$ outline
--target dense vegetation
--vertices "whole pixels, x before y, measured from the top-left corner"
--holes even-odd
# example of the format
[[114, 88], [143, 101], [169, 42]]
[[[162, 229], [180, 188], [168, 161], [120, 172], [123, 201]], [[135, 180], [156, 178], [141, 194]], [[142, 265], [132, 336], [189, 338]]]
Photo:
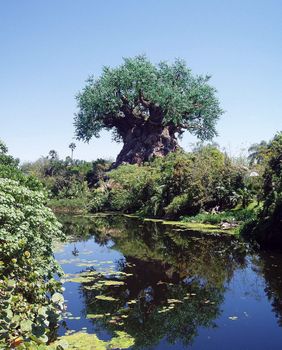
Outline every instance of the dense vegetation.
[[260, 148], [259, 156], [265, 164], [265, 168], [263, 178], [262, 196], [264, 200], [263, 208], [255, 219], [244, 227], [244, 232], [253, 237], [263, 246], [282, 247], [282, 134], [280, 131], [269, 144], [264, 144]]
[[[136, 213], [141, 216], [177, 219], [187, 222], [212, 223], [217, 225], [223, 222], [245, 222], [243, 232], [263, 246], [281, 246], [282, 180], [281, 170], [282, 154], [282, 134], [278, 133], [271, 141], [252, 146], [250, 150], [249, 164], [231, 159], [214, 144], [197, 144], [192, 152], [187, 153], [181, 150], [155, 159], [140, 166], [133, 164], [126, 164], [111, 170], [111, 162], [103, 160], [85, 162], [68, 157], [64, 160], [60, 159], [55, 151], [50, 151], [49, 155], [33, 163], [24, 164], [20, 170], [18, 160], [8, 155], [6, 145], [0, 143], [0, 240], [1, 244], [0, 261], [1, 280], [0, 285], [0, 316], [0, 346], [21, 344], [24, 349], [30, 344], [45, 343], [55, 338], [55, 332], [63, 302], [59, 282], [54, 279], [55, 273], [61, 273], [53, 257], [51, 244], [54, 237], [62, 237], [60, 226], [51, 211], [46, 205], [48, 199], [51, 204], [82, 206], [89, 211], [121, 211], [127, 213]], [[58, 346], [54, 342], [53, 349]]]
[[[125, 59], [123, 64], [116, 69], [105, 68], [99, 79], [90, 78], [84, 90], [77, 96], [79, 111], [75, 118], [76, 136], [88, 142], [92, 136], [97, 137], [102, 129], [112, 130], [115, 140], [124, 142], [124, 146], [115, 163], [101, 159], [91, 162], [74, 159], [75, 142], [70, 144], [71, 156], [61, 160], [55, 150], [51, 150], [47, 156], [20, 166], [18, 160], [9, 155], [7, 147], [0, 140], [0, 348], [39, 349], [64, 349], [68, 337], [70, 349], [77, 349], [77, 342], [86, 349], [91, 341], [100, 349], [122, 348], [145, 343], [150, 346], [159, 341], [168, 333], [174, 342], [184, 334], [183, 343], [190, 344], [199, 326], [210, 326], [212, 321], [219, 313], [217, 306], [222, 302], [224, 281], [229, 277], [224, 275], [216, 286], [202, 285], [202, 279], [190, 285], [182, 284], [178, 297], [184, 299], [194, 288], [204, 301], [215, 300], [206, 314], [202, 315], [197, 304], [186, 301], [179, 309], [179, 317], [165, 321], [163, 305], [156, 305], [150, 319], [149, 327], [140, 333], [138, 309], [133, 311], [138, 315], [125, 320], [130, 335], [111, 326], [113, 340], [101, 341], [94, 335], [78, 333], [64, 336], [56, 344], [58, 322], [64, 307], [60, 277], [61, 271], [53, 256], [52, 245], [54, 239], [65, 237], [60, 225], [52, 211], [89, 212], [93, 213], [109, 211], [135, 214], [141, 217], [169, 219], [189, 223], [240, 226], [239, 231], [264, 247], [282, 247], [282, 132], [278, 133], [270, 142], [263, 141], [250, 147], [248, 159], [232, 159], [215, 144], [199, 142], [191, 152], [186, 152], [179, 147], [176, 139], [187, 130], [202, 140], [211, 140], [216, 134], [215, 125], [222, 112], [216, 96], [216, 90], [208, 84], [210, 77], [194, 76], [183, 61], [177, 59], [172, 65], [162, 62], [155, 66], [142, 55], [132, 59]], [[143, 246], [137, 234], [132, 247], [127, 239], [118, 239], [120, 233], [116, 229], [115, 234], [121, 251], [137, 258], [143, 248], [150, 260], [163, 261], [173, 266], [173, 256], [162, 250], [172, 237], [166, 237], [165, 244], [162, 232], [155, 232], [153, 237], [146, 233], [154, 249]], [[190, 270], [199, 268], [196, 257], [197, 239], [194, 246], [185, 247], [180, 255], [187, 257]], [[98, 237], [103, 241], [108, 241], [111, 227], [105, 227], [96, 220]], [[103, 296], [86, 278], [83, 292], [86, 300], [89, 296], [86, 289], [93, 290], [90, 297]], [[99, 304], [99, 298], [88, 307], [91, 313], [100, 308], [101, 313], [108, 314], [108, 310]], [[219, 265], [209, 264], [215, 268], [222, 268], [224, 260], [232, 258], [227, 250], [221, 256]], [[115, 311], [120, 318], [122, 306], [128, 302], [125, 288], [122, 302]], [[82, 226], [71, 223], [64, 228], [80, 233]], [[181, 326], [183, 319], [187, 324], [194, 322], [194, 327], [188, 333]], [[165, 266], [157, 267], [158, 274], [154, 288], [158, 292], [160, 274]], [[173, 252], [180, 249], [173, 244], [178, 240], [182, 243], [181, 234], [170, 243]], [[167, 300], [173, 300], [174, 287], [166, 289]], [[205, 255], [211, 255], [212, 247], [207, 239]], [[133, 282], [134, 288], [138, 287], [138, 280]], [[108, 299], [111, 291], [105, 289]], [[146, 290], [142, 285], [140, 293]], [[94, 229], [90, 224], [89, 233]]]
[[[278, 237], [281, 230], [281, 132], [270, 142], [261, 142], [250, 147], [248, 159], [233, 159], [219, 149], [217, 145], [199, 143], [195, 145], [193, 151], [188, 153], [181, 150], [171, 153], [164, 157], [158, 157], [140, 166], [136, 164], [124, 164], [115, 169], [111, 169], [111, 162], [100, 159], [93, 162], [87, 162], [73, 159], [69, 156], [64, 160], [60, 159], [55, 151], [50, 151], [49, 155], [33, 163], [24, 164], [22, 168], [26, 174], [34, 175], [39, 178], [49, 192], [49, 205], [59, 211], [86, 211], [90, 212], [117, 211], [155, 218], [164, 218], [189, 222], [207, 223], [219, 225], [226, 222], [234, 225], [245, 223], [244, 232], [252, 235], [264, 246], [268, 241]], [[268, 234], [266, 240], [263, 232], [270, 232], [270, 227], [272, 234]]]
[[49, 194], [49, 205], [53, 208], [60, 210], [79, 211], [87, 209], [87, 204], [89, 200], [92, 188], [102, 179], [105, 174], [105, 171], [109, 169], [111, 162], [101, 159], [92, 162], [88, 162], [81, 160], [75, 160], [71, 157], [66, 157], [66, 159], [60, 159], [56, 151], [52, 149], [47, 156], [41, 158], [34, 162], [24, 163], [22, 167], [23, 172], [29, 175], [32, 175], [39, 179], [44, 185]]
[[184, 215], [191, 216], [206, 211], [211, 211], [215, 206], [222, 211], [233, 208], [240, 203], [245, 207], [255, 194], [255, 182], [249, 175], [248, 169], [240, 165], [235, 165], [228, 156], [219, 150], [215, 145], [200, 146], [191, 153], [179, 152], [170, 154], [164, 158], [159, 158], [141, 167], [134, 165], [123, 165], [108, 173], [109, 180], [101, 184], [93, 193], [93, 198], [90, 203], [92, 211], [105, 210], [120, 210], [130, 213], [137, 212], [142, 215], [153, 217], [163, 217], [176, 219]]
[[25, 173], [37, 176], [49, 191], [51, 200], [49, 204], [55, 207], [65, 206], [72, 208], [78, 207], [94, 212], [107, 210], [131, 213], [137, 213], [144, 216], [157, 217], [178, 218], [183, 215], [194, 215], [204, 211], [210, 211], [215, 207], [220, 211], [230, 209], [241, 203], [244, 209], [257, 194], [258, 182], [257, 178], [250, 176], [251, 170], [246, 168], [244, 164], [233, 161], [215, 145], [211, 144], [205, 145], [197, 144], [192, 152], [187, 153], [180, 150], [165, 157], [156, 159], [141, 166], [126, 164], [110, 171], [111, 162], [99, 159], [93, 163], [67, 158], [63, 160], [59, 159], [55, 151], [50, 151], [49, 156], [40, 159], [33, 163], [24, 164], [22, 168]]
[[60, 283], [54, 279], [54, 275], [60, 271], [52, 252], [52, 238], [61, 236], [60, 225], [51, 210], [46, 207], [46, 195], [40, 182], [33, 177], [25, 176], [17, 167], [18, 161], [9, 156], [5, 145], [0, 142], [0, 242], [1, 246], [0, 259], [0, 347], [4, 348], [34, 339], [45, 343], [53, 336], [52, 332], [56, 328], [60, 310], [63, 305], [63, 298], [60, 292]]
[[172, 65], [165, 62], [154, 65], [144, 56], [124, 59], [124, 63], [116, 68], [104, 67], [101, 77], [97, 79], [90, 77], [85, 88], [77, 97], [79, 111], [75, 117], [76, 136], [80, 139], [88, 141], [93, 137], [98, 137], [101, 129], [112, 130], [115, 140], [124, 142], [124, 146], [117, 158], [114, 167], [123, 163], [138, 164], [158, 156], [163, 156], [178, 149], [177, 137], [187, 130], [202, 140], [211, 140], [216, 134], [215, 125], [222, 112], [216, 95], [216, 91], [208, 82], [211, 76], [194, 76], [183, 60], [176, 60]]

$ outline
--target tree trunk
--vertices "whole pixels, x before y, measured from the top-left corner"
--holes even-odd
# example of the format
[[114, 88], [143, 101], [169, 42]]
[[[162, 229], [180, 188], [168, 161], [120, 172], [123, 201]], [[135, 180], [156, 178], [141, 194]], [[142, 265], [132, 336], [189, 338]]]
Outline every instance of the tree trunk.
[[166, 155], [170, 152], [175, 152], [180, 147], [177, 142], [174, 132], [170, 126], [155, 125], [151, 123], [146, 123], [141, 126], [139, 125], [130, 130], [124, 140], [124, 145], [115, 162], [111, 168], [115, 168], [122, 164], [141, 164], [147, 161], [151, 160], [155, 157], [162, 157]]

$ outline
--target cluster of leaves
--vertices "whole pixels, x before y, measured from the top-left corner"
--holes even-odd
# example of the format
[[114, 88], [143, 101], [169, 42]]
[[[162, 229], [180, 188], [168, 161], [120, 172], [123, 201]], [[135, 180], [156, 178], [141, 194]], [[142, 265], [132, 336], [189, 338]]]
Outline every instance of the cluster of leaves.
[[263, 177], [264, 182], [263, 185], [263, 194], [264, 202], [262, 210], [259, 214], [257, 220], [253, 220], [245, 227], [245, 231], [253, 234], [257, 241], [263, 245], [269, 245], [282, 246], [282, 134], [280, 131], [267, 146], [265, 150], [265, 158], [267, 162]]
[[108, 173], [109, 180], [94, 191], [91, 203], [92, 211], [106, 210], [121, 210], [127, 212], [137, 212], [147, 216], [176, 218], [182, 215], [195, 215], [201, 210], [209, 210], [215, 206], [219, 206], [222, 209], [234, 207], [243, 197], [239, 194], [244, 191], [246, 184], [246, 168], [234, 165], [228, 157], [213, 145], [201, 146], [189, 153], [179, 152], [170, 154], [163, 158], [158, 158], [149, 163], [139, 167], [135, 165], [123, 165]]
[[54, 279], [54, 275], [60, 271], [58, 266], [53, 257], [52, 250], [52, 237], [61, 237], [60, 225], [51, 210], [45, 206], [46, 200], [46, 194], [42, 191], [42, 187], [38, 181], [32, 177], [25, 176], [17, 167], [17, 161], [7, 154], [7, 149], [1, 146], [0, 155], [0, 242], [1, 246], [0, 257], [0, 348], [6, 348], [13, 347], [22, 342], [37, 338], [46, 343], [52, 336], [52, 330], [56, 325], [63, 302], [63, 298], [60, 292], [60, 283]]
[[133, 126], [145, 123], [158, 123], [164, 126], [172, 126], [174, 131], [181, 133], [187, 129], [201, 139], [210, 139], [216, 134], [215, 124], [222, 112], [216, 94], [216, 90], [208, 83], [211, 76], [194, 76], [183, 60], [176, 60], [171, 64], [164, 62], [154, 65], [144, 55], [131, 58], [125, 58], [123, 64], [116, 68], [104, 67], [101, 77], [97, 79], [90, 77], [85, 88], [77, 97], [79, 111], [75, 119], [76, 133], [78, 138], [89, 141], [92, 136], [97, 137], [102, 129], [113, 130], [115, 139], [125, 141], [127, 133], [131, 130]]

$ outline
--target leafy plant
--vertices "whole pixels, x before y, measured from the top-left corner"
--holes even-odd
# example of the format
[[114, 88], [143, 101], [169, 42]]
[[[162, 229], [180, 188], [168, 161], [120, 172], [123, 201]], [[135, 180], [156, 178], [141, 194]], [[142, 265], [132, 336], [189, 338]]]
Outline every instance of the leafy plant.
[[[46, 200], [46, 194], [41, 191], [42, 186], [36, 181], [22, 174], [18, 169], [15, 162], [0, 164], [0, 242], [1, 246], [0, 257], [0, 347], [4, 348], [11, 347], [17, 339], [28, 340], [35, 336], [43, 342], [47, 342], [52, 336], [52, 331], [56, 325], [63, 305], [63, 299], [60, 293], [61, 285], [53, 276], [61, 271], [54, 259], [51, 246], [53, 237], [62, 237], [61, 226], [50, 209], [45, 206]], [[10, 174], [12, 179], [6, 177]]]

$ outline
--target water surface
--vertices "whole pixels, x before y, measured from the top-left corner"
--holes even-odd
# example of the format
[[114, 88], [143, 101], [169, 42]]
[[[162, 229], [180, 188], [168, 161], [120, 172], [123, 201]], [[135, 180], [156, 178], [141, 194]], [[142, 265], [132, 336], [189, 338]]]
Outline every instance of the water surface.
[[282, 255], [277, 253], [255, 252], [245, 243], [232, 236], [203, 234], [153, 222], [145, 222], [120, 216], [88, 217], [60, 216], [68, 241], [56, 248], [56, 257], [66, 274], [64, 281], [64, 295], [67, 307], [63, 322], [59, 330], [60, 335], [80, 330], [90, 333], [96, 333], [100, 339], [107, 340], [113, 337], [116, 330], [123, 330], [135, 338], [135, 349], [153, 349], [157, 350], [172, 349], [230, 349], [266, 349], [277, 350], [282, 348]]

